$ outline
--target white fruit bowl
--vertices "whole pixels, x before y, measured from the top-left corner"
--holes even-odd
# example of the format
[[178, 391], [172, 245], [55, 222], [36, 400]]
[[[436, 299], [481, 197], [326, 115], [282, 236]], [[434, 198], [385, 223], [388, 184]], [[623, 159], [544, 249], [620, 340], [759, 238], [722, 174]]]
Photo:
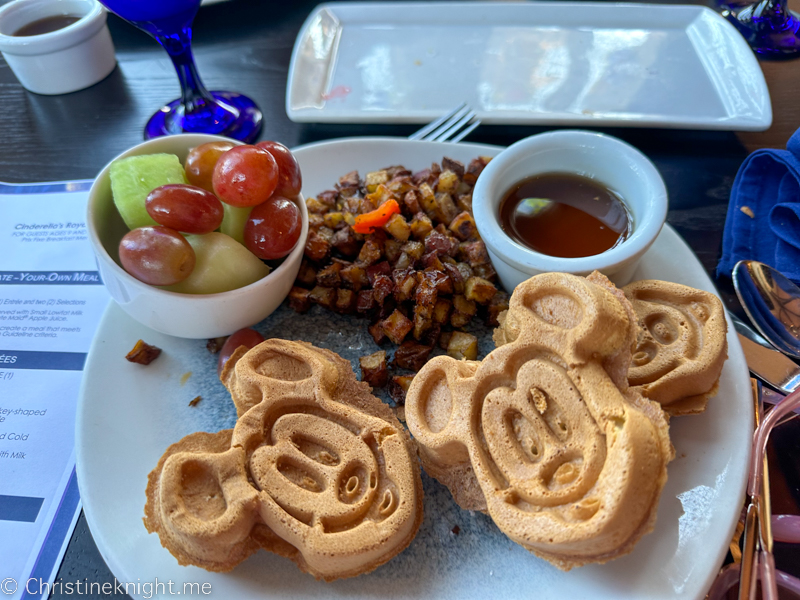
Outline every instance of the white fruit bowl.
[[[88, 233], [96, 256], [101, 277], [112, 298], [132, 317], [141, 323], [159, 332], [177, 337], [197, 339], [218, 337], [228, 335], [239, 329], [256, 324], [274, 311], [290, 291], [300, 266], [308, 232], [308, 215], [302, 195], [296, 200], [301, 213], [302, 227], [298, 243], [280, 265], [263, 278], [245, 287], [221, 293], [201, 295], [176, 293], [148, 285], [131, 276], [120, 266], [118, 254], [119, 241], [128, 231], [113, 202], [109, 175], [110, 163], [97, 176], [90, 190], [87, 211]], [[182, 163], [191, 149], [207, 142], [222, 141], [239, 142], [218, 136], [199, 134], [183, 134], [153, 139], [140, 144], [117, 156], [114, 160], [131, 156], [159, 153], [177, 154]]]

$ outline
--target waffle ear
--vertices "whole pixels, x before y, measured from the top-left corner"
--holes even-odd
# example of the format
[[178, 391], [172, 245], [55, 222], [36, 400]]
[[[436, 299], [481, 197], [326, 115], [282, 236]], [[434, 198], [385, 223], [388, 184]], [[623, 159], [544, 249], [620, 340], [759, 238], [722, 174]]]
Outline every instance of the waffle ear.
[[247, 482], [244, 450], [230, 447], [231, 429], [216, 434], [196, 433], [188, 436], [169, 448], [149, 478], [144, 522], [149, 532], [158, 532], [162, 543], [183, 565], [192, 564], [214, 571], [226, 571], [259, 548], [250, 538], [251, 531], [257, 520], [258, 495]]
[[465, 425], [469, 422], [468, 410], [475, 392], [475, 381], [472, 377], [480, 363], [471, 361], [458, 361], [448, 356], [439, 356], [429, 361], [415, 376], [407, 394], [407, 398], [413, 398], [412, 402], [406, 402], [406, 419], [415, 437], [430, 457], [444, 468], [469, 461], [469, 454], [463, 440], [470, 435]]
[[336, 369], [315, 352], [309, 352], [310, 345], [280, 340], [268, 340], [249, 350], [243, 346], [236, 349], [226, 364], [220, 376], [223, 383], [230, 392], [237, 409], [237, 416], [241, 417], [251, 408], [268, 398], [295, 395], [314, 397], [314, 387], [330, 390], [336, 387], [338, 377]]
[[637, 342], [628, 376], [629, 383], [644, 396], [660, 403], [667, 413], [675, 415], [703, 412], [709, 397], [714, 395], [727, 353], [727, 325], [721, 301], [713, 294], [674, 283], [651, 280], [642, 280], [626, 286], [624, 292], [632, 304], [638, 321]]

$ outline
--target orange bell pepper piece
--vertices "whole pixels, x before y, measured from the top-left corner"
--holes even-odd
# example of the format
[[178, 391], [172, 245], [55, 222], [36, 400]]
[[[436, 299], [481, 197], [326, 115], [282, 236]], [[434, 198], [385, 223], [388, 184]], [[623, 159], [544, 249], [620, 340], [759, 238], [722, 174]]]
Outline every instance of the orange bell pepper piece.
[[354, 225], [352, 226], [354, 231], [361, 234], [368, 234], [373, 232], [376, 228], [381, 227], [389, 221], [392, 215], [401, 213], [398, 203], [394, 199], [390, 199], [374, 210], [367, 213], [356, 216]]

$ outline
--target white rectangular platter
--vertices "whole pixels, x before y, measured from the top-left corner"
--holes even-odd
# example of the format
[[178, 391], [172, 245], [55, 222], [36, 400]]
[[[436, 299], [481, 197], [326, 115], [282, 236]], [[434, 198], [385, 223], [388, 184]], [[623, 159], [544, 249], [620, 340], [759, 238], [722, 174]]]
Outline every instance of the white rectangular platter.
[[423, 123], [431, 120], [466, 100], [485, 124], [518, 124], [657, 127], [728, 130], [765, 130], [772, 124], [769, 90], [753, 53], [735, 28], [711, 9], [701, 6], [625, 4], [602, 2], [390, 2], [386, 3], [332, 3], [320, 5], [309, 16], [294, 43], [285, 106], [290, 119], [297, 122], [360, 123]]

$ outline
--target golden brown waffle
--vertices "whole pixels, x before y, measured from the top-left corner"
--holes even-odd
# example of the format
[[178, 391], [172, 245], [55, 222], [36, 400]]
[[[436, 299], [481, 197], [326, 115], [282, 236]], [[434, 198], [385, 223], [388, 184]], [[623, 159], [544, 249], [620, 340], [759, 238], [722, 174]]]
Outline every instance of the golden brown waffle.
[[648, 398], [660, 403], [666, 412], [672, 416], [703, 412], [710, 397], [716, 394], [720, 375], [727, 356], [727, 325], [721, 301], [713, 294], [671, 282], [644, 280], [627, 285], [623, 290], [633, 306], [638, 322], [638, 336], [628, 376], [629, 384]]
[[502, 344], [479, 363], [437, 356], [415, 376], [406, 399], [406, 422], [418, 443], [425, 470], [448, 487], [461, 507], [487, 511], [501, 530], [513, 540], [562, 569], [609, 560], [629, 552], [637, 541], [653, 528], [659, 496], [667, 477], [666, 464], [674, 457], [666, 417], [658, 405], [627, 389], [626, 374], [635, 333], [634, 313], [622, 294], [600, 274], [587, 279], [567, 274], [549, 273], [533, 277], [516, 288], [496, 339]]
[[183, 564], [197, 565], [212, 571], [228, 571], [260, 547], [293, 559], [303, 571], [326, 580], [358, 575], [376, 568], [409, 546], [422, 519], [422, 485], [415, 450], [408, 435], [387, 406], [371, 395], [369, 386], [356, 380], [349, 363], [334, 353], [297, 342], [270, 339], [250, 351], [236, 350], [221, 376], [232, 395], [239, 417], [234, 429], [212, 434], [191, 434], [169, 448], [149, 477], [144, 521], [149, 532], [158, 532], [162, 544]]

